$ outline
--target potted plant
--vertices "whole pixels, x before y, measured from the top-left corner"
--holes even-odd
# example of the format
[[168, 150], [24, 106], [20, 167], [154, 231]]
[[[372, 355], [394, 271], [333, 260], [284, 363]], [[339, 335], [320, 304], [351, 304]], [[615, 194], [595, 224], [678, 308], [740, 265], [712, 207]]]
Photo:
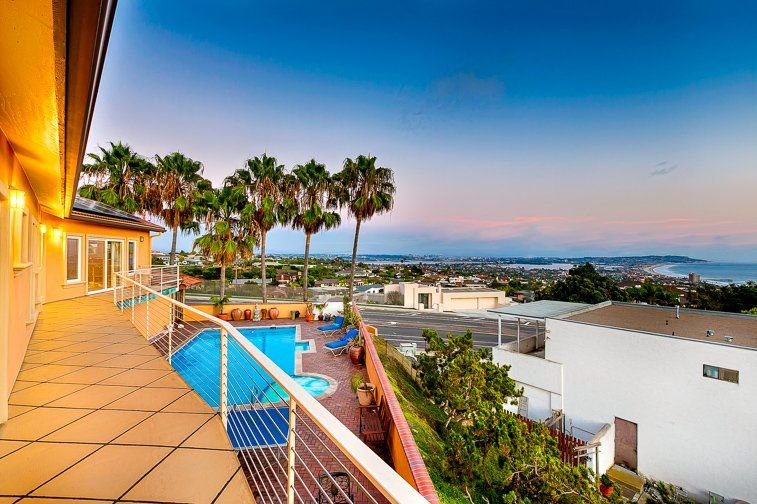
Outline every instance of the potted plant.
[[305, 318], [307, 322], [312, 322], [315, 318], [313, 304], [309, 303], [308, 303], [306, 307], [306, 309]]
[[326, 306], [326, 303], [319, 303], [314, 305], [315, 309], [318, 310], [318, 320], [323, 322], [324, 318], [324, 310]]
[[362, 332], [358, 331], [358, 333], [349, 349], [349, 355], [351, 362], [355, 365], [359, 365], [363, 363], [365, 354], [365, 350], [363, 344]]
[[375, 391], [376, 387], [374, 383], [366, 382], [361, 374], [357, 373], [353, 376], [351, 383], [353, 391], [356, 393], [360, 406], [367, 406], [375, 403]]
[[211, 297], [211, 302], [217, 310], [217, 314], [218, 318], [228, 321], [230, 319], [229, 315], [224, 313], [224, 305], [228, 303], [231, 298], [227, 295], [222, 297], [216, 296]]
[[607, 474], [602, 474], [600, 478], [600, 486], [599, 484], [600, 491], [605, 497], [609, 497], [613, 493], [614, 489], [614, 483]]

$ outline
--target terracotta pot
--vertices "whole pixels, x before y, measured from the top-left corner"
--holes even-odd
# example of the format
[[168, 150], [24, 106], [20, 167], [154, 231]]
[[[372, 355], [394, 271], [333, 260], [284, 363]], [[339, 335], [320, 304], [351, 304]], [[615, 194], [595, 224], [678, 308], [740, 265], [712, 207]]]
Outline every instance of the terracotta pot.
[[305, 318], [307, 322], [313, 322], [314, 318], [314, 314], [307, 314]]
[[602, 494], [606, 497], [608, 497], [613, 493], [614, 487], [613, 485], [609, 486], [605, 486], [602, 482], [599, 487]]
[[323, 314], [319, 314], [318, 316], [318, 320], [321, 321], [325, 320], [324, 319], [324, 318]]
[[239, 308], [235, 308], [230, 311], [232, 321], [233, 320], [236, 321], [242, 320], [243, 314], [242, 310]]
[[252, 314], [252, 310], [250, 309], [245, 309], [244, 312], [244, 320], [251, 320]]
[[362, 363], [364, 358], [365, 351], [364, 347], [360, 346], [352, 345], [349, 350], [349, 356], [351, 361], [354, 365], [358, 365]]
[[261, 320], [265, 320], [268, 319], [268, 311], [266, 308], [262, 308], [264, 309], [261, 309]]
[[376, 387], [374, 383], [365, 382], [358, 387], [357, 392], [358, 401], [361, 406], [367, 406], [373, 404], [375, 401], [375, 391]]
[[273, 307], [268, 310], [268, 314], [270, 318], [270, 319], [274, 320], [278, 318], [279, 312], [278, 308], [274, 307]]
[[225, 313], [220, 313], [222, 314], [218, 314], [218, 318], [219, 318], [222, 320], [229, 321], [230, 319], [230, 315]]

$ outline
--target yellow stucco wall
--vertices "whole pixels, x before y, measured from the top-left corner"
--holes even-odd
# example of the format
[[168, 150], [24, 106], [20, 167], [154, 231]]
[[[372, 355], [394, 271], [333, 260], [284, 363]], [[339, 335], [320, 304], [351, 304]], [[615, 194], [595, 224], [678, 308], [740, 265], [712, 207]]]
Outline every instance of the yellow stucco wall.
[[[128, 240], [136, 241], [137, 253], [137, 267], [149, 267], [151, 263], [151, 240], [149, 232], [110, 227], [71, 219], [60, 219], [44, 212], [42, 221], [47, 227], [45, 238], [47, 261], [45, 280], [46, 285], [45, 302], [52, 302], [85, 295], [87, 291], [88, 270], [87, 265], [87, 241], [91, 238], [101, 238], [114, 239], [123, 241], [122, 252], [122, 270], [127, 271], [127, 258]], [[80, 281], [66, 282], [66, 262], [65, 245], [67, 236], [76, 236], [81, 238]], [[61, 230], [58, 237], [56, 230]]]
[[[40, 216], [40, 207], [26, 176], [5, 136], [0, 130], [0, 395], [0, 422], [3, 421], [7, 405], [7, 398], [18, 373], [36, 320], [39, 305], [34, 283], [42, 265], [42, 259], [36, 246], [39, 242], [38, 227]], [[24, 209], [11, 208], [9, 199], [11, 190], [22, 190], [25, 195]], [[21, 228], [24, 217], [28, 223], [27, 240], [24, 240]], [[18, 253], [23, 241], [26, 241], [24, 257], [19, 258]], [[18, 267], [24, 262], [26, 267]]]

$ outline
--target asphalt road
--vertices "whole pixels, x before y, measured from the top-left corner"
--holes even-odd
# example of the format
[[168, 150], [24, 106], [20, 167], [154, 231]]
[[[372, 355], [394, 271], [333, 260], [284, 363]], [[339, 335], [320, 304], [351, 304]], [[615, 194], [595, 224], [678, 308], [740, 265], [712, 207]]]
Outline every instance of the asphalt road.
[[[421, 335], [424, 328], [431, 328], [443, 335], [449, 333], [460, 334], [469, 329], [473, 332], [474, 346], [479, 347], [492, 347], [497, 345], [497, 320], [490, 318], [467, 316], [451, 313], [424, 312], [409, 310], [374, 308], [361, 306], [360, 311], [363, 318], [367, 323], [377, 328], [380, 336], [396, 346], [402, 342], [412, 342], [417, 343], [419, 348], [425, 348], [425, 343]], [[502, 343], [515, 340], [517, 331], [516, 322], [503, 320], [502, 324], [503, 334]], [[533, 324], [525, 325], [521, 324], [521, 338], [535, 334], [535, 328]]]

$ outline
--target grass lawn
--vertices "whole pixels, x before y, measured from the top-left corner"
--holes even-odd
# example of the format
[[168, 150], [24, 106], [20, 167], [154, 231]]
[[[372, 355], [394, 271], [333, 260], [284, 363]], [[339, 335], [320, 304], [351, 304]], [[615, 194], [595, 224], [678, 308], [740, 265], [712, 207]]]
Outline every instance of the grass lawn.
[[442, 503], [470, 503], [464, 491], [459, 487], [445, 479], [443, 466], [444, 454], [443, 442], [437, 432], [435, 426], [444, 421], [444, 416], [441, 410], [425, 398], [420, 389], [401, 365], [383, 353], [385, 342], [379, 337], [374, 336], [375, 344], [385, 369], [404, 414], [412, 431], [417, 445]]

